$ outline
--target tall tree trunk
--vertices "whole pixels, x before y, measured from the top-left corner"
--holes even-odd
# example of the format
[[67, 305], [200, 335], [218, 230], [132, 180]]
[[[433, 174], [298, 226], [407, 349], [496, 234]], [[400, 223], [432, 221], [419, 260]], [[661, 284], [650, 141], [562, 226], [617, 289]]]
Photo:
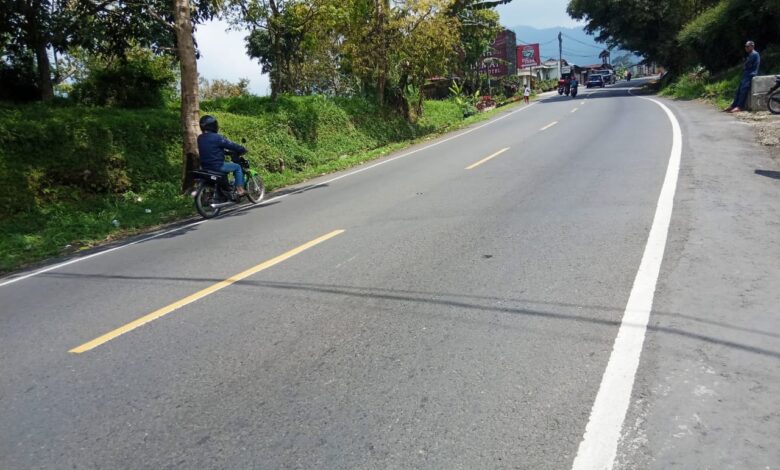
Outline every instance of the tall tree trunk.
[[54, 96], [50, 62], [45, 41], [41, 40], [36, 46], [36, 56], [38, 79], [38, 84], [42, 101], [46, 102], [52, 100]]
[[177, 49], [180, 66], [181, 78], [181, 109], [180, 114], [183, 149], [183, 165], [182, 190], [186, 192], [192, 187], [194, 182], [191, 171], [199, 167], [199, 158], [197, 144], [197, 137], [199, 133], [199, 121], [200, 115], [198, 91], [198, 76], [192, 25], [189, 0], [173, 0]]
[[42, 101], [51, 101], [54, 97], [50, 62], [47, 49], [48, 43], [47, 38], [48, 32], [42, 30], [42, 23], [41, 19], [43, 6], [41, 4], [40, 0], [34, 0], [26, 5], [25, 11], [26, 21], [26, 33], [30, 42], [30, 46], [34, 51], [36, 56], [37, 84]]
[[278, 6], [275, 0], [269, 0], [268, 4], [271, 12], [271, 16], [268, 21], [269, 25], [268, 31], [271, 36], [272, 60], [271, 68], [270, 72], [271, 96], [272, 101], [276, 102], [282, 85], [282, 62], [281, 27], [281, 18]]

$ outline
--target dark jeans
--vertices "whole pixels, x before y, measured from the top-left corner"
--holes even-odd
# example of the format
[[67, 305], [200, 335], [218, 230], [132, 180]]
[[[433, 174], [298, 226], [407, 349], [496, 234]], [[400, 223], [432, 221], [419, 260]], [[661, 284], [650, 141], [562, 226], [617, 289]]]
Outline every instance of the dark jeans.
[[737, 107], [741, 109], [745, 108], [747, 101], [748, 95], [750, 91], [753, 76], [743, 76], [738, 89], [734, 100], [731, 107]]

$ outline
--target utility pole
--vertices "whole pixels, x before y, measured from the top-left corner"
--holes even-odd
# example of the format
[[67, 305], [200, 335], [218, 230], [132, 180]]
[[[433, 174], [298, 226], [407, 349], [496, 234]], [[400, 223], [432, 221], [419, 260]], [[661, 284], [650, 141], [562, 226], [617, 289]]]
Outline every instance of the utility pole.
[[559, 79], [563, 78], [562, 77], [562, 32], [559, 31], [558, 39], [559, 43], [559, 58], [558, 67]]

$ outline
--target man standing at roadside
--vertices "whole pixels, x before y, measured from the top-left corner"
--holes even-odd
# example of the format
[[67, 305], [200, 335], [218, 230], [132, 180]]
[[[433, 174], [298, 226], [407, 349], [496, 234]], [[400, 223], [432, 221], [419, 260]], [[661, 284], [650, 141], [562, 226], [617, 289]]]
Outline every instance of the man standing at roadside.
[[724, 111], [731, 113], [741, 112], [745, 108], [753, 77], [757, 76], [760, 63], [760, 55], [755, 49], [755, 45], [753, 41], [748, 41], [745, 45], [745, 49], [748, 55], [745, 62], [741, 81], [734, 100], [731, 106]]
[[526, 84], [523, 95], [525, 104], [528, 104], [530, 99], [531, 91], [530, 86], [527, 84]]

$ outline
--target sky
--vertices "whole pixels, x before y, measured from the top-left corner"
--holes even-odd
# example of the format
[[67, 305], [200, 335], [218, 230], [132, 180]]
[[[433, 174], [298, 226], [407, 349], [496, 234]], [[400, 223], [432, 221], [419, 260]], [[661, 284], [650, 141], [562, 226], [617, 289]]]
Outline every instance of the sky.
[[[250, 80], [249, 89], [253, 94], [266, 95], [270, 93], [268, 76], [261, 73], [261, 68], [258, 62], [249, 58], [246, 54], [244, 38], [248, 33], [244, 31], [226, 31], [229, 25], [220, 21], [213, 21], [197, 27], [196, 36], [201, 54], [198, 64], [199, 74], [208, 80], [225, 79], [235, 83], [242, 77]], [[499, 6], [497, 9], [501, 17], [501, 23], [506, 26], [528, 25], [538, 28], [546, 28], [559, 26], [570, 27], [580, 25], [566, 14], [567, 0], [513, 0], [510, 4]]]
[[513, 0], [511, 3], [497, 7], [500, 17], [501, 23], [506, 26], [531, 26], [540, 29], [554, 27], [573, 27], [581, 24], [570, 18], [566, 12], [566, 8], [569, 2], [568, 0]]

